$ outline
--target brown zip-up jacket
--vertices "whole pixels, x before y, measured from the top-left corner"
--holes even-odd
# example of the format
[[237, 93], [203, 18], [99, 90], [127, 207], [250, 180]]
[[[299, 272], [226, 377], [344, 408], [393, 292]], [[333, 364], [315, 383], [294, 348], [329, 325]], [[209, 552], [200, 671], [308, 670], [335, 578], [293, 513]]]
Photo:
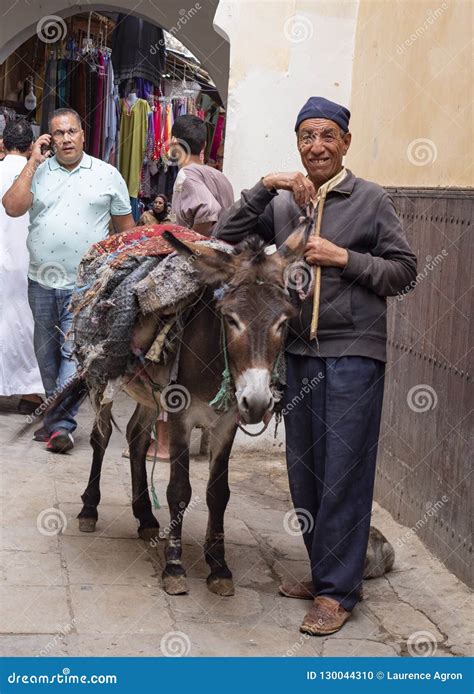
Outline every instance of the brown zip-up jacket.
[[[377, 184], [356, 177], [348, 170], [346, 178], [329, 193], [326, 199], [321, 229], [321, 236], [348, 250], [349, 259], [345, 268], [322, 267], [320, 309], [317, 340], [310, 341], [309, 336], [312, 308], [312, 295], [302, 302], [297, 316], [291, 320], [287, 348], [289, 353], [324, 357], [363, 356], [386, 361], [386, 297], [408, 291], [417, 274], [416, 257], [410, 249], [392, 200], [385, 190]], [[269, 192], [260, 180], [252, 189], [242, 191], [241, 197], [220, 219], [212, 234], [231, 243], [237, 243], [250, 234], [257, 233], [269, 243], [281, 246], [298, 225], [303, 211], [295, 202], [292, 193], [288, 191]]]

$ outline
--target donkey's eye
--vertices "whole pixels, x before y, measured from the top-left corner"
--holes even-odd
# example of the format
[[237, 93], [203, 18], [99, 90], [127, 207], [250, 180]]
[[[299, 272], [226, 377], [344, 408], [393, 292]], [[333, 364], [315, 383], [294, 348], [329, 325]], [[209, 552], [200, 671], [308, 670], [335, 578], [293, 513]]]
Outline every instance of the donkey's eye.
[[286, 324], [287, 318], [286, 316], [280, 320], [275, 326], [275, 329], [277, 332], [281, 332]]
[[225, 318], [225, 319], [228, 325], [235, 328], [240, 329], [241, 327], [240, 323], [232, 316], [226, 313]]

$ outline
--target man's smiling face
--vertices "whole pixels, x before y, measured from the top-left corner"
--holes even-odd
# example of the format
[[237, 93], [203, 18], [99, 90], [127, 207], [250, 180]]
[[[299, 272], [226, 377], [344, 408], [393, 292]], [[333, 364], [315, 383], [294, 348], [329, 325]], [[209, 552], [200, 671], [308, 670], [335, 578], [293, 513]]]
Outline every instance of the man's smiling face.
[[342, 169], [342, 160], [350, 145], [351, 139], [350, 133], [343, 133], [337, 123], [326, 119], [315, 118], [305, 120], [300, 124], [297, 135], [298, 148], [303, 165], [307, 172], [310, 179], [316, 186], [320, 186], [337, 174]]

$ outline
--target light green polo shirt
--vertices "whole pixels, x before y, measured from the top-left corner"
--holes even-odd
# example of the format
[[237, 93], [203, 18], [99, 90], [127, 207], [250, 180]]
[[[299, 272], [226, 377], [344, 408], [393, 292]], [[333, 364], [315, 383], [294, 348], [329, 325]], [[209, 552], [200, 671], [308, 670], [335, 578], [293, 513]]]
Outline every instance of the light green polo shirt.
[[75, 169], [69, 171], [61, 166], [55, 156], [42, 163], [35, 173], [32, 182], [33, 203], [29, 211], [30, 221], [27, 242], [30, 258], [28, 277], [48, 288], [72, 289], [75, 285], [77, 269], [81, 258], [91, 245], [105, 238], [108, 234], [108, 227], [111, 215], [125, 215], [131, 212], [131, 208], [127, 185], [118, 170], [109, 164], [84, 153], [81, 161]]

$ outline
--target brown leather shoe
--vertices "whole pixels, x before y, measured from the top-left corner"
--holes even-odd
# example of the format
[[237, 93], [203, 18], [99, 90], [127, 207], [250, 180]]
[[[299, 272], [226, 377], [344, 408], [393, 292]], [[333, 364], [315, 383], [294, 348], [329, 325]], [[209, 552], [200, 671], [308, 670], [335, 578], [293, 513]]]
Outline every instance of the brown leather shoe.
[[316, 597], [310, 610], [305, 617], [300, 629], [301, 633], [306, 633], [312, 635], [328, 635], [337, 632], [351, 616], [351, 612], [345, 610], [335, 599], [322, 595]]
[[279, 593], [284, 596], [290, 598], [314, 600], [314, 590], [312, 581], [306, 581], [294, 582], [288, 581], [283, 583], [279, 587]]

